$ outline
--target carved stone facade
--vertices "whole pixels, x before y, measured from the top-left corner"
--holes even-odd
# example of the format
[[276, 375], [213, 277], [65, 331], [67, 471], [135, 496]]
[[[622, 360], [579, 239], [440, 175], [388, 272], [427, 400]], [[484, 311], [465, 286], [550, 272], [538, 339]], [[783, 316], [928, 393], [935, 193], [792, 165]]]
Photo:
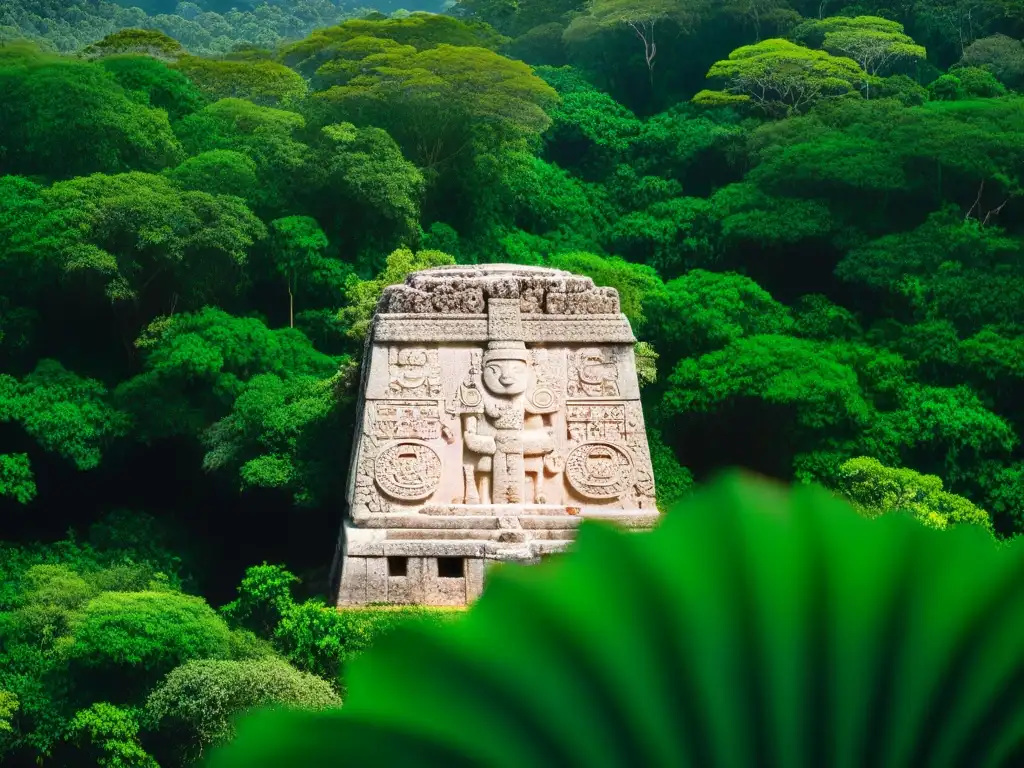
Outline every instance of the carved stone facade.
[[389, 286], [380, 300], [367, 342], [357, 431], [348, 490], [349, 509], [335, 565], [339, 605], [380, 603], [466, 604], [480, 594], [487, 564], [496, 560], [530, 562], [567, 548], [581, 519], [602, 518], [641, 530], [657, 523], [653, 479], [633, 353], [634, 337], [614, 289], [596, 287], [591, 279], [556, 270], [505, 265], [442, 267], [411, 274], [404, 285]]

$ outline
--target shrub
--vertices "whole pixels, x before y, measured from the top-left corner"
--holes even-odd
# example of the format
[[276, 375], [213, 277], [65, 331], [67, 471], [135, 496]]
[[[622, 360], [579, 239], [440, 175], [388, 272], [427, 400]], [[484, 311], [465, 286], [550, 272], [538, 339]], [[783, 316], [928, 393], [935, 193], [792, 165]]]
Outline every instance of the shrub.
[[282, 619], [274, 634], [275, 644], [287, 659], [299, 668], [329, 680], [340, 682], [345, 663], [400, 626], [411, 623], [441, 624], [462, 614], [462, 610], [419, 606], [371, 606], [338, 610], [316, 600], [309, 600], [290, 609]]
[[104, 768], [159, 768], [158, 764], [138, 743], [139, 725], [131, 712], [105, 702], [100, 702], [78, 712], [70, 723], [68, 737], [83, 748], [83, 752], [78, 754], [80, 759], [89, 755], [91, 764]]
[[317, 710], [341, 705], [341, 699], [326, 681], [296, 669], [279, 658], [241, 661], [223, 660], [191, 661], [173, 670], [148, 698], [145, 711], [155, 726], [182, 734], [186, 751], [196, 758], [209, 746], [229, 740], [233, 734], [232, 720], [235, 715], [251, 708], [275, 705], [312, 710]]
[[230, 631], [222, 619], [200, 598], [178, 593], [143, 591], [139, 592], [109, 592], [100, 594], [85, 605], [73, 624], [73, 642], [68, 649], [69, 657], [87, 667], [100, 668], [129, 666], [163, 675], [175, 667], [191, 659], [228, 656], [230, 648]]

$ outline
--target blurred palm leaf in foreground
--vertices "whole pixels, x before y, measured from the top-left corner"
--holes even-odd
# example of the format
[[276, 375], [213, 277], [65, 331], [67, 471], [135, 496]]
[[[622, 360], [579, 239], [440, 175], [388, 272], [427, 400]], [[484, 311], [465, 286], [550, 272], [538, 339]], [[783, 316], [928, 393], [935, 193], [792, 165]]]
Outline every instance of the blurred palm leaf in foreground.
[[400, 630], [354, 662], [347, 676], [349, 698], [343, 709], [320, 713], [263, 712], [242, 720], [237, 740], [210, 759], [215, 768], [275, 766], [737, 766], [992, 766], [1024, 763], [1024, 542], [1000, 546], [982, 529], [931, 530], [901, 514], [867, 521], [819, 488], [785, 489], [733, 474], [691, 497], [651, 534], [628, 534], [595, 523], [583, 526], [574, 552], [538, 567], [501, 567], [466, 618], [446, 628]]

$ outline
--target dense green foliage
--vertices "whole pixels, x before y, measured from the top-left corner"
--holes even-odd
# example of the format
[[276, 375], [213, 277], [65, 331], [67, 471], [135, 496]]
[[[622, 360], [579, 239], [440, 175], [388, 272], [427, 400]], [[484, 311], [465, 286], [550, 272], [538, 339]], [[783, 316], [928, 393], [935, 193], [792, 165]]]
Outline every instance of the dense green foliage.
[[241, 721], [238, 740], [211, 759], [212, 768], [332, 765], [350, 761], [363, 765], [544, 766], [870, 765], [1013, 766], [1024, 757], [1024, 692], [1015, 682], [1022, 668], [1024, 539], [1000, 548], [977, 528], [936, 532], [901, 516], [869, 522], [818, 488], [791, 491], [732, 476], [689, 498], [653, 534], [636, 536], [592, 522], [584, 523], [576, 550], [555, 563], [501, 568], [480, 600], [459, 623], [441, 630], [402, 631], [353, 663], [345, 707], [318, 712], [262, 714]]
[[202, 0], [179, 2], [172, 0], [6, 0], [0, 14], [0, 40], [22, 37], [41, 41], [46, 46], [61, 51], [77, 51], [125, 28], [155, 29], [174, 38], [195, 54], [223, 54], [239, 47], [271, 48], [286, 40], [305, 34], [316, 28], [337, 23], [350, 16], [358, 6], [331, 0], [299, 0], [259, 2], [225, 2], [221, 0]]
[[250, 567], [238, 589], [238, 597], [217, 612], [201, 598], [181, 592], [182, 570], [157, 522], [142, 515], [114, 514], [90, 527], [88, 541], [65, 540], [51, 545], [0, 546], [0, 655], [0, 753], [17, 763], [38, 758], [58, 764], [92, 764], [114, 768], [191, 764], [210, 746], [231, 739], [234, 716], [253, 707], [280, 706], [315, 709], [340, 705], [346, 664], [382, 636], [411, 621], [439, 623], [459, 615], [459, 611], [418, 608], [365, 608], [342, 612], [327, 608], [320, 599], [295, 601], [290, 588], [299, 580], [280, 566]]
[[[508, 261], [569, 269], [616, 288], [638, 338], [637, 357], [660, 504], [667, 510], [720, 467], [741, 465], [781, 480], [824, 484], [871, 518], [902, 509], [932, 528], [981, 527], [1000, 539], [1024, 533], [1024, 313], [1024, 4], [1019, 0], [921, 0], [915, 3], [673, 0], [521, 2], [462, 0], [443, 13], [372, 13], [328, 0], [245, 3], [15, 0], [0, 7], [0, 536], [0, 689], [0, 759], [179, 765], [228, 735], [231, 711], [263, 702], [321, 706], [323, 683], [342, 695], [346, 662], [398, 623], [440, 616], [414, 609], [336, 614], [321, 600], [343, 500], [362, 345], [380, 291], [415, 270], [442, 264]], [[236, 682], [256, 663], [266, 687], [242, 692]], [[233, 704], [194, 716], [218, 690]], [[221, 682], [199, 687], [196, 669]]]

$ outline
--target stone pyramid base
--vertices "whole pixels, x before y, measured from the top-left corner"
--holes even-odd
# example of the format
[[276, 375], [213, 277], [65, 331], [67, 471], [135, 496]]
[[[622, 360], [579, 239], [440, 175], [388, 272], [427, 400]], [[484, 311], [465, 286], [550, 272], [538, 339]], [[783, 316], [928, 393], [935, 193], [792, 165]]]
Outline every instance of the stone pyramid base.
[[655, 510], [617, 510], [610, 512], [551, 506], [514, 506], [450, 505], [426, 508], [413, 515], [373, 515], [345, 526], [345, 547], [337, 606], [362, 605], [373, 603], [451, 606], [468, 605], [481, 594], [488, 566], [496, 562], [536, 563], [545, 557], [566, 550], [575, 538], [576, 529], [584, 518], [604, 520], [631, 530], [650, 530], [660, 518]]

